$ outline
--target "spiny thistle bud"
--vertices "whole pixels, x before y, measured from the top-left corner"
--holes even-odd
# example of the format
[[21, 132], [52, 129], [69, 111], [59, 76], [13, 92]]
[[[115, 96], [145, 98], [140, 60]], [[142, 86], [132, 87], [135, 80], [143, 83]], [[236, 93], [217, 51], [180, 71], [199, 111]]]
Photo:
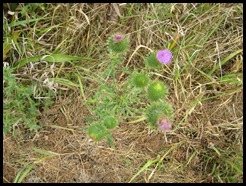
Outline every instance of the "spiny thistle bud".
[[89, 126], [87, 130], [90, 137], [94, 139], [95, 141], [99, 141], [103, 139], [105, 137], [106, 133], [106, 129], [103, 127], [105, 126], [103, 126], [98, 123], [94, 124], [93, 124]]
[[159, 50], [156, 55], [156, 57], [160, 63], [167, 65], [170, 64], [173, 57], [171, 51], [167, 49], [163, 50]]
[[170, 131], [172, 126], [171, 123], [168, 118], [164, 117], [162, 117], [158, 119], [157, 124], [160, 129], [166, 131]]
[[150, 84], [147, 90], [148, 94], [148, 98], [152, 101], [157, 101], [161, 98], [162, 98], [167, 95], [168, 92], [168, 88], [161, 82], [159, 81], [155, 81], [157, 82], [152, 82], [154, 83]]
[[111, 116], [107, 117], [106, 117], [103, 122], [103, 123], [106, 128], [111, 129], [115, 128], [117, 126], [117, 122], [115, 118], [113, 117], [109, 117]]
[[123, 53], [128, 49], [129, 45], [129, 43], [127, 39], [123, 34], [119, 33], [116, 34], [110, 37], [108, 41], [108, 45], [109, 49], [115, 53]]
[[148, 67], [158, 69], [156, 68], [160, 68], [162, 65], [161, 64], [156, 57], [156, 52], [151, 52], [153, 53], [149, 53], [151, 54], [147, 57], [145, 62]]
[[171, 105], [165, 102], [161, 102], [163, 103], [155, 103], [150, 106], [146, 111], [146, 114], [147, 120], [152, 126], [157, 127], [157, 121], [161, 118], [168, 118], [172, 119], [173, 117], [173, 109]]
[[148, 76], [146, 74], [142, 73], [138, 73], [134, 75], [133, 79], [133, 83], [136, 87], [140, 88], [144, 87], [148, 84], [149, 80]]

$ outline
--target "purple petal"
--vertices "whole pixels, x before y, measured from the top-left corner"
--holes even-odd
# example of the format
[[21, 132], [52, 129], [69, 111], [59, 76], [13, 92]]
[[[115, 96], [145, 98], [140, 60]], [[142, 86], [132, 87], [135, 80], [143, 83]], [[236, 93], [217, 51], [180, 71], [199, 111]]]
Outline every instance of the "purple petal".
[[156, 57], [160, 63], [164, 64], [168, 65], [167, 64], [171, 63], [171, 61], [173, 57], [171, 51], [167, 49], [163, 50], [159, 50], [156, 55]]
[[161, 130], [168, 131], [170, 131], [172, 126], [170, 122], [167, 118], [160, 118], [157, 122], [157, 124]]
[[119, 34], [115, 35], [114, 38], [115, 42], [119, 42], [123, 39], [123, 35]]

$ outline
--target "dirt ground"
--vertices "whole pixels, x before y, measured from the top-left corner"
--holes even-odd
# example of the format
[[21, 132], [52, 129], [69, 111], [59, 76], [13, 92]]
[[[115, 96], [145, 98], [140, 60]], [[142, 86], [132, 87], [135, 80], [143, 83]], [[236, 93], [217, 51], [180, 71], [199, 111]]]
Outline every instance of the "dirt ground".
[[[165, 157], [162, 163], [164, 164], [163, 168], [157, 170], [151, 180], [148, 180], [148, 176], [153, 169], [155, 164], [150, 166], [152, 169], [144, 171], [132, 181], [135, 182], [188, 182], [194, 182], [203, 180], [206, 182], [212, 181], [203, 177], [204, 169], [202, 165], [202, 159], [199, 155], [192, 159], [188, 167], [182, 167], [189, 157], [194, 145], [197, 149], [202, 149], [209, 151], [207, 147], [210, 141], [218, 145], [221, 143], [215, 134], [209, 134], [210, 124], [219, 119], [231, 117], [223, 106], [215, 113], [221, 113], [221, 116], [215, 116], [211, 123], [203, 123], [207, 129], [207, 133], [201, 136], [199, 132], [189, 133], [185, 137], [181, 127], [174, 133], [167, 134], [168, 143], [165, 142], [164, 134], [162, 132], [151, 130], [144, 122], [135, 124], [120, 123], [122, 124], [111, 133], [116, 142], [115, 149], [110, 148], [106, 140], [99, 142], [94, 142], [81, 128], [85, 126], [87, 122], [82, 117], [89, 114], [87, 109], [83, 107], [83, 103], [82, 99], [79, 95], [73, 94], [68, 97], [59, 100], [48, 110], [43, 113], [40, 124], [45, 126], [37, 133], [32, 135], [27, 131], [23, 134], [16, 134], [16, 138], [10, 135], [6, 136], [4, 141], [3, 156], [4, 165], [3, 170], [5, 182], [12, 181], [19, 170], [31, 162], [35, 161], [36, 165], [26, 177], [23, 182], [110, 182], [128, 182], [139, 170], [147, 161], [161, 156], [174, 145], [179, 145], [169, 155]], [[218, 103], [208, 100], [203, 109], [204, 122], [207, 122], [205, 115], [211, 106]], [[51, 158], [47, 155], [36, 152], [33, 148], [45, 150], [54, 154]], [[199, 115], [195, 114], [188, 117], [190, 123], [196, 126], [195, 118]], [[234, 95], [235, 99], [240, 99], [241, 95]], [[233, 138], [228, 131], [228, 140]], [[38, 158], [44, 158], [39, 161]]]

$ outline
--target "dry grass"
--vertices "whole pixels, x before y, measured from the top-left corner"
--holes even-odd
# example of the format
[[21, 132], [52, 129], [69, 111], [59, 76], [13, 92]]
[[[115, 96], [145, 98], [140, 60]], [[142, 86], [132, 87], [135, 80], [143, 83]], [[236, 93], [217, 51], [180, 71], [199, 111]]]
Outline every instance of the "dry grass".
[[[32, 133], [22, 127], [15, 137], [8, 133], [3, 139], [3, 172], [4, 182], [13, 182], [20, 169], [35, 161], [35, 166], [25, 178], [23, 182], [129, 182], [147, 162], [151, 160], [156, 161], [143, 170], [132, 182], [242, 182], [242, 172], [237, 172], [235, 166], [242, 171], [242, 165], [243, 123], [243, 93], [242, 84], [220, 80], [221, 75], [239, 74], [237, 81], [242, 83], [242, 52], [229, 59], [209, 77], [206, 76], [214, 66], [221, 63], [224, 59], [236, 51], [242, 49], [242, 4], [134, 4], [120, 4], [116, 5], [91, 3], [85, 4], [46, 4], [46, 8], [48, 20], [40, 21], [34, 26], [27, 25], [25, 29], [31, 33], [22, 36], [30, 40], [34, 43], [26, 42], [25, 50], [21, 47], [22, 56], [26, 57], [51, 53], [59, 53], [92, 58], [94, 60], [77, 62], [75, 66], [67, 63], [56, 63], [54, 67], [50, 68], [51, 64], [46, 65], [39, 63], [32, 68], [27, 66], [17, 70], [17, 76], [22, 80], [28, 77], [38, 79], [41, 83], [54, 72], [56, 76], [71, 80], [76, 83], [78, 81], [71, 75], [77, 72], [81, 74], [86, 99], [90, 98], [94, 93], [98, 85], [94, 80], [107, 65], [106, 40], [111, 34], [120, 31], [128, 35], [131, 46], [123, 62], [122, 67], [128, 65], [131, 70], [138, 70], [144, 68], [143, 61], [149, 52], [148, 48], [154, 50], [166, 48], [174, 42], [173, 51], [175, 56], [172, 64], [160, 72], [156, 72], [156, 77], [164, 81], [169, 87], [170, 93], [168, 99], [175, 111], [174, 130], [168, 134], [166, 143], [164, 133], [149, 128], [144, 121], [134, 124], [122, 123], [113, 131], [112, 135], [116, 141], [115, 149], [111, 148], [106, 141], [93, 142], [81, 128], [89, 124], [83, 117], [92, 115], [85, 105], [85, 99], [81, 94], [79, 88], [58, 85], [55, 102], [48, 110], [42, 110], [39, 123], [44, 127], [37, 133]], [[9, 57], [5, 61], [13, 64], [22, 58], [14, 48]], [[49, 157], [32, 149], [34, 148], [49, 152], [54, 155]], [[121, 80], [121, 84], [126, 80], [127, 74]], [[122, 17], [118, 17], [117, 6]], [[36, 28], [37, 32], [30, 32]], [[174, 39], [178, 35], [180, 39]], [[132, 59], [128, 61], [133, 53]]]

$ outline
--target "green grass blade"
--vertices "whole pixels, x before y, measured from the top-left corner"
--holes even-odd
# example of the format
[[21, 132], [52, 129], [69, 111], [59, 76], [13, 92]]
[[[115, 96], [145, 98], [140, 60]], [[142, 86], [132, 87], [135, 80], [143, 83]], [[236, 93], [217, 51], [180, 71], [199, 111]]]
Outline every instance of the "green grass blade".
[[192, 55], [190, 58], [188, 55], [189, 60], [188, 61], [191, 66], [205, 77], [209, 79], [210, 80], [212, 80], [212, 77], [201, 70], [194, 66], [194, 64], [192, 62], [193, 58], [195, 57], [197, 53], [199, 53], [200, 50], [196, 50]]
[[66, 79], [62, 78], [50, 78], [50, 80], [58, 83], [59, 84], [65, 85], [68, 86], [76, 87], [80, 87], [80, 86]]
[[[234, 168], [237, 172], [242, 174], [243, 172], [243, 158], [241, 157], [237, 158], [236, 157], [234, 161], [237, 163], [235, 163], [230, 161], [226, 159], [223, 159], [224, 161], [232, 166], [232, 168]], [[238, 167], [239, 166], [241, 167]]]
[[49, 156], [52, 155], [56, 155], [52, 153], [41, 149], [33, 148], [34, 151], [40, 153], [40, 154], [49, 155]]
[[243, 172], [242, 168], [240, 168], [237, 166], [232, 162], [228, 160], [225, 161], [232, 166], [238, 173], [243, 173]]
[[210, 147], [219, 155], [217, 156], [221, 156], [221, 154], [218, 149], [214, 146]]
[[87, 60], [94, 60], [91, 58], [87, 58], [75, 56], [68, 55], [62, 54], [50, 54], [52, 55], [36, 56], [30, 57], [22, 60], [16, 63], [15, 62], [14, 68], [19, 68], [29, 63], [30, 62], [37, 62], [43, 60], [49, 62], [66, 62], [70, 61]]
[[107, 140], [111, 147], [114, 148], [115, 148], [115, 144], [114, 140], [110, 135], [109, 133], [108, 135], [106, 135]]
[[194, 151], [194, 152], [190, 157], [187, 162], [185, 166], [189, 165], [190, 161], [194, 158], [197, 153], [197, 151]]
[[153, 160], [149, 160], [136, 174], [132, 177], [128, 183], [132, 182], [137, 176], [151, 165], [159, 160], [157, 159]]
[[129, 124], [138, 123], [138, 122], [146, 120], [148, 118], [145, 116], [143, 116], [138, 119], [133, 121], [127, 122]]
[[212, 170], [210, 174], [213, 175], [216, 170], [217, 166], [216, 161], [213, 166]]
[[19, 179], [20, 175], [24, 170], [24, 168], [22, 168], [17, 174], [13, 182], [13, 183], [17, 183], [18, 179]]
[[31, 170], [35, 165], [34, 163], [30, 164], [29, 166], [24, 172], [21, 176], [19, 180], [18, 179], [17, 183], [21, 183], [26, 176]]
[[[224, 22], [224, 18], [220, 20], [214, 27], [214, 28], [207, 36], [204, 40], [202, 44], [201, 43], [201, 48], [195, 51], [191, 57], [190, 56], [189, 61], [191, 64], [193, 59], [202, 48], [208, 40], [210, 37], [216, 30], [222, 22], [223, 20]], [[207, 74], [206, 77], [208, 77]], [[201, 72], [200, 70], [199, 72]], [[204, 73], [203, 75], [205, 75]]]
[[83, 85], [79, 76], [77, 74], [77, 76], [79, 83], [80, 88], [82, 96], [83, 96], [84, 101], [86, 101], [86, 99], [83, 88]]
[[[21, 21], [16, 22], [12, 22], [7, 26], [9, 27], [13, 27], [21, 25], [28, 23], [29, 23], [41, 20], [45, 20], [50, 19], [48, 17], [44, 18], [44, 17], [41, 18], [29, 19]], [[5, 25], [4, 27], [6, 27]]]
[[202, 44], [203, 47], [204, 45], [208, 40], [213, 33], [217, 30], [220, 24], [224, 21], [225, 17], [223, 17], [214, 27], [214, 28], [207, 36], [204, 40]]
[[187, 56], [189, 57], [189, 62], [192, 66], [194, 68], [205, 77], [209, 79], [210, 80], [212, 80], [211, 75], [212, 74], [207, 74], [202, 71], [194, 66], [192, 62], [192, 61], [194, 58], [199, 52], [208, 40], [210, 37], [217, 29], [222, 22], [223, 20], [224, 22], [224, 18], [222, 19], [215, 25], [213, 29], [207, 36], [204, 40], [202, 44], [201, 45], [201, 49], [196, 50], [191, 57]]
[[220, 78], [218, 78], [216, 79], [218, 83], [223, 83], [223, 82], [236, 84], [237, 85], [239, 86], [243, 84], [242, 79], [244, 78], [242, 77], [243, 75], [242, 73], [238, 73], [236, 74], [229, 74], [225, 75]]
[[218, 64], [208, 73], [211, 77], [211, 74], [217, 70], [228, 61], [235, 56], [243, 51], [243, 49], [239, 49], [241, 50], [238, 50], [228, 56], [222, 61], [220, 61], [222, 62]]
[[90, 72], [90, 70], [86, 68], [84, 68], [80, 66], [77, 66], [76, 64], [75, 68], [88, 72]]
[[25, 65], [30, 62], [35, 62], [40, 61], [41, 57], [42, 56], [32, 56], [34, 57], [30, 57], [20, 61], [14, 64], [14, 67], [19, 68]]
[[16, 44], [17, 42], [18, 37], [19, 39], [19, 33], [15, 32], [11, 35], [11, 36], [4, 39], [3, 48], [3, 59], [4, 59], [8, 57], [7, 55], [9, 52], [13, 47], [12, 43], [13, 45], [13, 43]]

